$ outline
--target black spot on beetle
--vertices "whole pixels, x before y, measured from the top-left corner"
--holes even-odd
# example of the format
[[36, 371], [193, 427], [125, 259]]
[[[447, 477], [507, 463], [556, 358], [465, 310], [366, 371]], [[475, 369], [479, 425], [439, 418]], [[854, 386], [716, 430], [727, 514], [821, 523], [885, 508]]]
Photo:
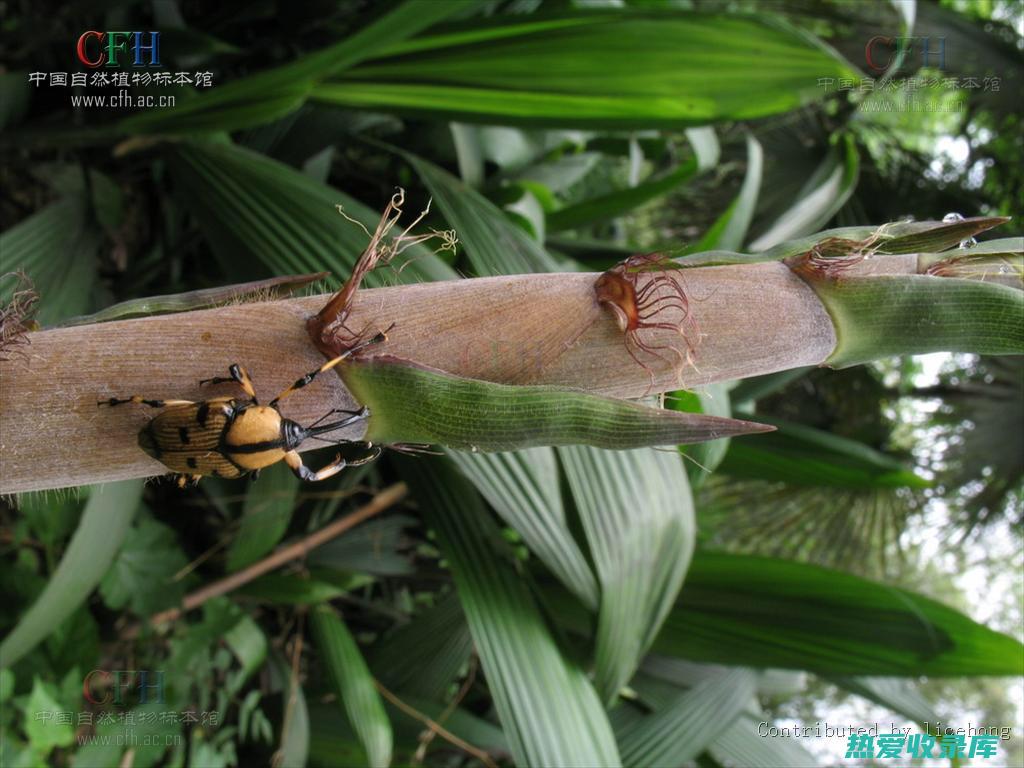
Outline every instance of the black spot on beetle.
[[201, 427], [205, 427], [209, 414], [210, 407], [208, 403], [204, 402], [199, 407], [196, 413], [196, 418], [198, 423]]
[[182, 444], [186, 444], [190, 443], [190, 440], [188, 430], [186, 427], [179, 427], [179, 439]]
[[193, 469], [197, 468], [197, 460], [193, 457], [189, 457], [185, 460], [188, 466]]

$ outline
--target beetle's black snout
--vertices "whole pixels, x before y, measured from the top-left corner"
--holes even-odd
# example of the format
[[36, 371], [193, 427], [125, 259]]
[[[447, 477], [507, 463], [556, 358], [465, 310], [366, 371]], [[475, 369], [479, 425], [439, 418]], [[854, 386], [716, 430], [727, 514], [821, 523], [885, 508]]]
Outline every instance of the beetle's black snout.
[[286, 450], [293, 450], [299, 447], [304, 440], [309, 436], [309, 431], [294, 421], [287, 419], [283, 419], [281, 428]]

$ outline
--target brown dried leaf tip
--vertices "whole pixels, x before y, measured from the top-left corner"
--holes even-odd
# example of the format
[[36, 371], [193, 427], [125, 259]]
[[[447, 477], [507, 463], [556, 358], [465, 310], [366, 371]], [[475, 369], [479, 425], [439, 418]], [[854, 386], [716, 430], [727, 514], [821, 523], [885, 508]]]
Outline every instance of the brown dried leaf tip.
[[808, 251], [788, 258], [784, 261], [789, 268], [806, 279], [822, 279], [835, 280], [840, 278], [853, 267], [876, 252], [885, 236], [883, 227], [864, 240], [856, 240], [838, 237], [827, 238], [817, 243]]
[[[0, 286], [10, 280], [15, 281], [10, 301], [0, 309], [0, 361], [9, 360], [8, 353], [29, 342], [27, 332], [38, 329], [38, 324], [33, 319], [38, 307], [39, 295], [35, 290], [31, 279], [22, 271], [5, 273], [0, 278]], [[6, 294], [8, 289], [0, 287], [0, 294]]]
[[[602, 274], [595, 283], [596, 302], [611, 309], [624, 333], [626, 349], [635, 362], [647, 372], [651, 379], [651, 389], [654, 384], [654, 371], [641, 357], [661, 359], [674, 369], [678, 367], [680, 375], [685, 363], [693, 364], [698, 336], [696, 323], [690, 312], [690, 302], [684, 290], [680, 273], [682, 267], [660, 253], [633, 255]], [[685, 357], [676, 345], [652, 343], [648, 332], [659, 330], [677, 332], [683, 340], [687, 351]], [[658, 350], [670, 350], [677, 359], [676, 364]]]
[[[315, 345], [330, 358], [349, 349], [368, 336], [368, 327], [355, 331], [347, 325], [355, 296], [365, 276], [376, 267], [390, 264], [396, 257], [409, 248], [437, 238], [442, 243], [435, 251], [456, 251], [458, 240], [455, 230], [440, 231], [432, 229], [426, 234], [413, 234], [412, 230], [429, 214], [430, 202], [411, 224], [396, 235], [391, 234], [403, 213], [406, 192], [399, 187], [386, 207], [374, 232], [370, 233], [362, 223], [347, 215], [341, 205], [337, 206], [339, 212], [345, 219], [361, 228], [369, 238], [369, 243], [359, 258], [349, 278], [318, 314], [308, 320], [307, 328]], [[397, 269], [400, 273], [408, 262]]]

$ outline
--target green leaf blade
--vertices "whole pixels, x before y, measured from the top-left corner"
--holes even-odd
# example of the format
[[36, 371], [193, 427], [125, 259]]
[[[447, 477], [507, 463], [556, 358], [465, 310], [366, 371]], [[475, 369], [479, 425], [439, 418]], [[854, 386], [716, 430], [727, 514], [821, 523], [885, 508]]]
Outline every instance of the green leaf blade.
[[315, 641], [327, 670], [327, 677], [337, 693], [342, 707], [365, 750], [371, 768], [387, 768], [391, 761], [393, 744], [392, 729], [382, 701], [375, 687], [372, 676], [359, 648], [347, 627], [330, 606], [321, 605], [310, 613], [310, 624]]

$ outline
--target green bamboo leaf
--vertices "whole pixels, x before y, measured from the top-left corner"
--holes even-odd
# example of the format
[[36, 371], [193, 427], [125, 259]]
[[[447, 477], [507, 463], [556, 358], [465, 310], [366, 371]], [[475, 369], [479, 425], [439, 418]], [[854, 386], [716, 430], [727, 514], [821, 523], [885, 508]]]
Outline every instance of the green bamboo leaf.
[[693, 759], [718, 737], [722, 727], [733, 722], [749, 704], [756, 691], [756, 675], [748, 670], [738, 669], [725, 672], [710, 678], [679, 694], [672, 703], [635, 722], [618, 735], [625, 765], [678, 765]]
[[716, 249], [735, 250], [742, 246], [757, 206], [762, 179], [763, 161], [763, 150], [756, 138], [751, 133], [747, 138], [747, 168], [743, 183], [736, 198], [708, 230], [692, 250], [697, 252]]
[[696, 527], [692, 499], [680, 455], [648, 449], [614, 453], [577, 445], [558, 450], [590, 548], [601, 588], [601, 601], [597, 624], [595, 672], [597, 687], [605, 702], [612, 701], [633, 674], [673, 603], [682, 584], [693, 551]]
[[228, 131], [270, 122], [297, 110], [304, 102], [317, 81], [378, 53], [382, 49], [416, 33], [457, 12], [463, 12], [473, 7], [465, 0], [435, 0], [427, 4], [408, 0], [367, 27], [322, 50], [302, 56], [291, 63], [225, 84], [177, 104], [173, 111], [151, 109], [128, 118], [120, 123], [119, 128], [127, 133], [193, 133], [201, 131]]
[[689, 567], [686, 586], [653, 646], [656, 652], [699, 661], [765, 668], [802, 669], [826, 675], [904, 676], [1019, 675], [1024, 671], [1024, 646], [1012, 638], [989, 629], [946, 606], [916, 594], [837, 571], [786, 560], [750, 556], [698, 553]]
[[[254, 152], [228, 144], [208, 142], [177, 143], [168, 148], [168, 165], [185, 202], [199, 221], [214, 250], [230, 273], [252, 276], [254, 260], [263, 264], [267, 271], [276, 274], [308, 273], [328, 269], [339, 279], [349, 275], [368, 241], [365, 233], [338, 213], [336, 206], [341, 203], [347, 215], [362, 222], [372, 233], [381, 215], [334, 189], [315, 181], [295, 169]], [[457, 274], [427, 249], [419, 245], [404, 252], [410, 261], [407, 268], [391, 278], [395, 283], [453, 279]], [[370, 286], [381, 285], [389, 272], [369, 273], [364, 282]]]
[[717, 121], [749, 119], [794, 109], [823, 95], [815, 85], [819, 76], [855, 76], [851, 67], [819, 42], [778, 22], [718, 14], [616, 10], [527, 17], [509, 16], [475, 20], [395, 45], [382, 57], [361, 63], [315, 88], [311, 97], [340, 105], [453, 120], [516, 125], [641, 129], [698, 126]]
[[284, 534], [289, 526], [296, 503], [300, 482], [283, 461], [260, 472], [259, 484], [251, 486], [245, 497], [239, 529], [227, 552], [226, 567], [228, 571], [236, 571], [256, 561], [272, 550]]
[[[672, 410], [694, 413], [701, 413], [726, 418], [731, 416], [730, 394], [725, 382], [719, 382], [707, 386], [698, 391], [676, 391], [666, 398], [666, 406]], [[699, 486], [705, 478], [715, 471], [727, 454], [731, 443], [730, 438], [699, 443], [680, 450], [694, 461], [687, 469], [690, 481], [695, 486]]]
[[386, 768], [391, 762], [393, 741], [391, 725], [369, 670], [356, 642], [343, 622], [329, 605], [322, 605], [310, 612], [310, 625], [315, 642], [325, 665], [328, 680], [338, 695], [339, 702], [365, 750], [370, 764], [374, 768]]
[[339, 721], [336, 704], [321, 704], [311, 700], [308, 705], [310, 725], [309, 765], [318, 768], [349, 768], [366, 765], [368, 761], [365, 751], [346, 719]]
[[758, 417], [777, 427], [777, 431], [764, 436], [765, 445], [740, 438], [730, 441], [729, 450], [719, 467], [720, 471], [733, 477], [781, 482], [791, 485], [860, 489], [873, 488], [924, 488], [930, 486], [930, 482], [906, 467], [900, 460], [857, 441], [800, 424], [764, 416]]
[[637, 403], [546, 386], [506, 385], [455, 376], [385, 354], [370, 359], [355, 361], [337, 368], [349, 391], [371, 410], [365, 438], [379, 444], [411, 443], [434, 444], [458, 450], [503, 451], [536, 446], [582, 444], [614, 449], [683, 444], [770, 429], [756, 423], [655, 409]]
[[460, 243], [464, 245], [469, 260], [478, 275], [519, 274], [556, 271], [557, 265], [541, 246], [511, 221], [500, 209], [466, 184], [432, 163], [405, 152], [398, 152], [408, 160], [429, 190], [449, 225], [457, 231]]
[[777, 218], [770, 228], [750, 243], [750, 249], [755, 252], [765, 251], [782, 242], [817, 230], [828, 222], [845, 203], [855, 189], [859, 173], [859, 155], [853, 136], [842, 136], [839, 146], [833, 147], [829, 154], [805, 185], [795, 204]]
[[472, 651], [472, 639], [457, 596], [451, 593], [440, 598], [436, 604], [415, 617], [409, 623], [399, 627], [373, 646], [369, 655], [370, 666], [388, 689], [436, 701], [440, 701], [468, 660]]
[[669, 171], [630, 187], [592, 198], [562, 208], [547, 215], [546, 222], [548, 233], [581, 227], [596, 222], [604, 222], [624, 214], [642, 205], [666, 194], [695, 176], [698, 171], [698, 159], [694, 157]]
[[559, 649], [526, 583], [521, 578], [495, 524], [471, 484], [449, 464], [438, 461], [402, 460], [400, 466], [422, 506], [427, 522], [437, 531], [439, 543], [450, 563], [459, 596], [494, 700], [494, 705], [517, 765], [570, 766], [618, 766], [618, 751], [606, 716], [585, 672], [567, 659]]
[[738, 408], [742, 408], [767, 396], [782, 390], [790, 384], [808, 373], [814, 367], [799, 367], [739, 380], [729, 392], [730, 401]]
[[125, 481], [94, 488], [85, 506], [81, 520], [60, 563], [48, 581], [42, 593], [19, 621], [16, 627], [0, 644], [0, 667], [10, 667], [44, 639], [82, 604], [97, 585], [112, 563], [127, 532], [141, 499], [142, 481]]
[[941, 719], [932, 706], [923, 696], [914, 682], [903, 678], [883, 677], [832, 676], [831, 681], [843, 688], [870, 700], [919, 724], [927, 722], [933, 724]]
[[569, 528], [561, 498], [558, 469], [554, 451], [546, 446], [515, 451], [488, 454], [448, 451], [449, 456], [505, 521], [519, 532], [526, 544], [571, 591], [590, 609], [597, 610], [599, 599], [597, 583], [585, 556]]
[[922, 354], [938, 351], [967, 352], [982, 354], [1024, 354], [1024, 292], [1004, 285], [952, 278], [911, 275], [869, 277], [835, 281], [810, 281], [812, 286], [829, 312], [836, 326], [837, 344], [826, 364], [836, 367], [845, 367], [893, 355]]
[[311, 571], [308, 578], [293, 574], [267, 574], [251, 582], [238, 590], [238, 594], [263, 602], [274, 603], [285, 605], [315, 605], [338, 597], [372, 583], [375, 579], [365, 574], [342, 575], [317, 569]]
[[415, 572], [415, 568], [410, 561], [410, 557], [398, 551], [403, 545], [405, 529], [418, 525], [418, 521], [408, 516], [391, 515], [366, 522], [344, 536], [332, 540], [310, 552], [306, 558], [308, 564], [338, 571], [359, 572], [381, 576], [409, 575]]
[[[509, 754], [508, 742], [502, 730], [491, 721], [472, 714], [464, 708], [458, 707], [449, 712], [449, 705], [437, 700], [426, 699], [416, 695], [403, 695], [402, 701], [437, 722], [441, 722], [441, 716], [448, 713], [442, 724], [445, 728], [474, 747], [491, 753], [496, 759]], [[417, 743], [423, 732], [423, 725], [421, 721], [410, 718], [408, 714], [395, 708], [391, 709], [396, 725], [396, 731], [405, 725], [405, 732], [399, 735], [408, 743]]]
[[817, 758], [803, 747], [797, 739], [785, 738], [767, 738], [759, 735], [758, 726], [769, 719], [767, 715], [760, 714], [756, 716], [745, 712], [718, 732], [716, 739], [708, 746], [708, 753], [721, 765], [733, 765], [748, 768], [778, 768], [783, 765], [789, 768], [816, 768], [819, 764]]
[[[100, 242], [100, 233], [87, 215], [88, 203], [84, 195], [72, 194], [47, 206], [0, 235], [0, 252], [3, 256], [3, 272], [23, 270], [31, 281], [40, 297], [39, 309], [36, 319], [43, 325], [89, 310], [93, 298], [92, 293], [97, 274], [96, 255]], [[0, 304], [9, 303], [14, 287], [13, 281], [4, 281]]]
[[240, 664], [244, 676], [240, 681], [246, 679], [263, 666], [267, 658], [268, 644], [267, 639], [261, 628], [251, 616], [243, 614], [235, 625], [222, 636], [225, 644], [232, 652]]
[[298, 676], [293, 676], [292, 670], [284, 658], [278, 652], [271, 652], [269, 666], [271, 676], [271, 683], [281, 692], [283, 700], [282, 710], [283, 715], [277, 756], [273, 764], [279, 768], [305, 768], [309, 754], [310, 738], [310, 721], [305, 695]]

